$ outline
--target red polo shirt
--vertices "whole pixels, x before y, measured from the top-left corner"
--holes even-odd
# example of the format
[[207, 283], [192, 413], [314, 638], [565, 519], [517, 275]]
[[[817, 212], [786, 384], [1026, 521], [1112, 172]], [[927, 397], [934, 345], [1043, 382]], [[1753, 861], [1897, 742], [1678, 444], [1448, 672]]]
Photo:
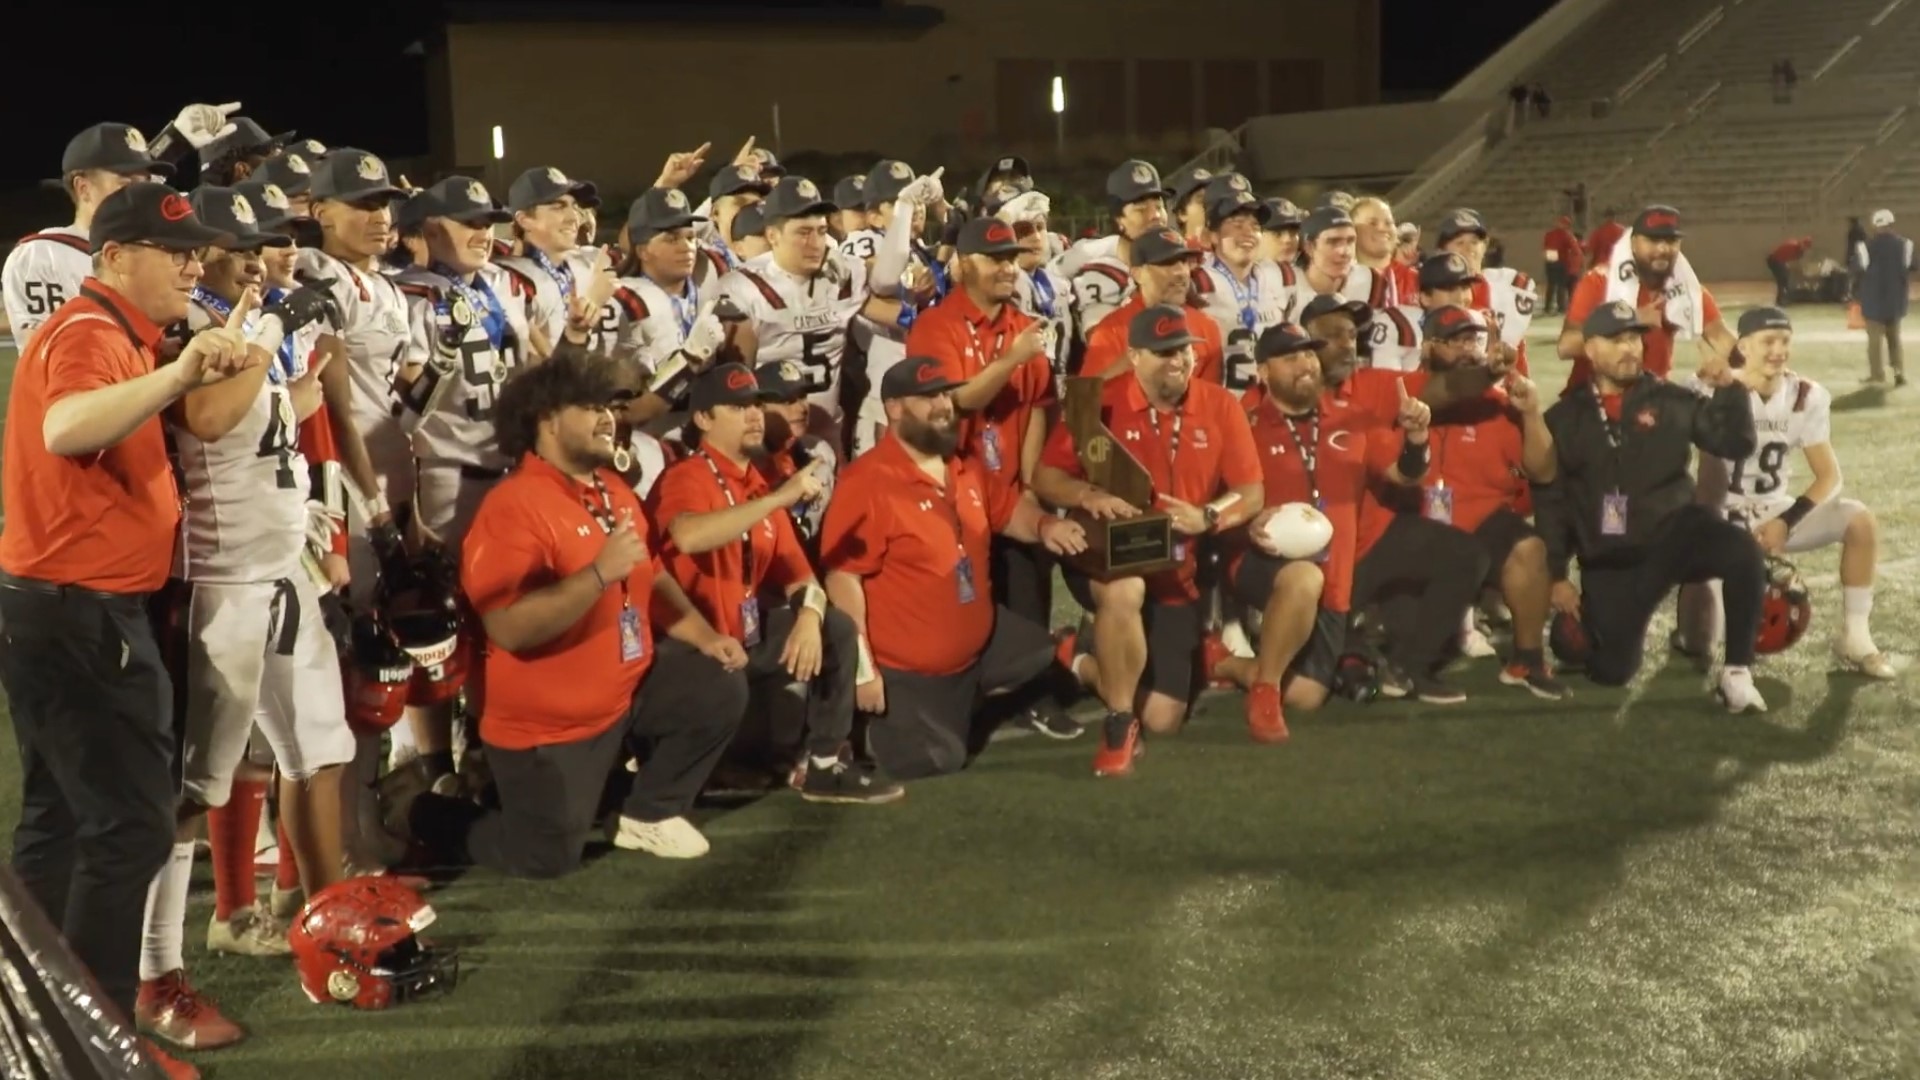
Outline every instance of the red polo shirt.
[[665, 469], [650, 497], [655, 546], [661, 553], [663, 565], [706, 619], [721, 633], [745, 642], [744, 604], [768, 587], [777, 594], [814, 576], [789, 513], [778, 509], [747, 531], [747, 539], [736, 538], [718, 548], [694, 556], [680, 551], [671, 543], [670, 525], [681, 514], [721, 511], [760, 498], [771, 490], [761, 474], [746, 464], [736, 465], [723, 455], [699, 451]]
[[[576, 624], [548, 643], [516, 654], [488, 643], [483, 666], [482, 740], [506, 750], [585, 740], [603, 732], [627, 713], [635, 692], [650, 667], [655, 649], [651, 613], [654, 577], [663, 571], [657, 552], [650, 552], [621, 583], [611, 583]], [[461, 586], [473, 610], [483, 617], [584, 569], [599, 555], [608, 537], [595, 512], [618, 522], [629, 511], [642, 538], [649, 528], [637, 495], [611, 468], [597, 471], [608, 495], [604, 505], [595, 486], [572, 479], [541, 458], [529, 454], [484, 497], [461, 547]], [[623, 660], [620, 621], [628, 603], [638, 613], [643, 654], [636, 660]]]
[[160, 417], [151, 417], [118, 443], [99, 452], [75, 457], [55, 455], [46, 448], [43, 426], [50, 407], [67, 396], [130, 381], [155, 371], [155, 348], [163, 331], [114, 290], [89, 276], [80, 293], [32, 333], [19, 357], [8, 402], [0, 490], [6, 509], [4, 531], [0, 533], [0, 569], [17, 576], [119, 594], [151, 593], [164, 585], [172, 565], [182, 508]]
[[[887, 668], [926, 675], [961, 673], [979, 660], [993, 631], [995, 615], [989, 576], [990, 536], [1006, 527], [1020, 496], [1006, 486], [994, 493], [979, 465], [963, 455], [947, 461], [947, 485], [940, 485], [913, 461], [896, 435], [891, 434], [843, 469], [822, 526], [822, 567], [864, 578], [867, 638], [876, 663]], [[963, 595], [961, 559], [971, 564], [971, 596]]]
[[[1130, 321], [1146, 307], [1137, 289], [1130, 299], [1101, 320], [1088, 336], [1086, 349], [1079, 372], [1088, 375], [1099, 375], [1129, 352], [1128, 335]], [[1223, 340], [1218, 324], [1201, 310], [1185, 304], [1184, 308], [1188, 332], [1198, 339], [1193, 346], [1195, 355], [1194, 380], [1220, 384], [1223, 378]]]
[[[1386, 471], [1395, 463], [1403, 437], [1390, 426], [1379, 423], [1363, 411], [1328, 393], [1322, 396], [1317, 419], [1285, 417], [1271, 399], [1264, 400], [1249, 413], [1252, 433], [1261, 461], [1268, 508], [1295, 502], [1314, 504], [1316, 488], [1319, 507], [1333, 523], [1334, 535], [1322, 566], [1324, 581], [1321, 606], [1328, 611], [1345, 612], [1350, 608], [1353, 573], [1357, 562], [1360, 516], [1372, 486], [1385, 483]], [[1313, 448], [1314, 466], [1310, 473], [1302, 448]]]
[[[1006, 352], [1014, 339], [1036, 321], [1008, 303], [1001, 304], [997, 313], [990, 319], [961, 287], [955, 289], [933, 308], [917, 316], [906, 341], [906, 355], [938, 359], [947, 378], [966, 382], [979, 374], [989, 363]], [[997, 396], [980, 411], [961, 414], [961, 446], [982, 465], [994, 484], [1020, 486], [1021, 453], [1030, 419], [1055, 402], [1053, 373], [1046, 355], [1040, 352], [1015, 371]]]
[[[1582, 277], [1571, 296], [1564, 325], [1578, 328], [1597, 307], [1606, 302], [1607, 283], [1604, 264]], [[1662, 319], [1662, 325], [1646, 332], [1644, 337], [1643, 370], [1665, 378], [1671, 373], [1675, 347], [1675, 332], [1678, 328]], [[1591, 378], [1591, 363], [1582, 356], [1575, 359], [1563, 395]], [[1710, 325], [1721, 319], [1721, 313], [1712, 294], [1702, 286], [1703, 325]], [[1634, 305], [1638, 308], [1655, 303], [1663, 294], [1642, 285]]]
[[[1187, 393], [1176, 409], [1166, 414], [1152, 408], [1138, 379], [1130, 373], [1104, 384], [1100, 417], [1117, 439], [1116, 445], [1129, 451], [1151, 476], [1155, 496], [1168, 495], [1194, 505], [1202, 505], [1231, 489], [1261, 481], [1261, 466], [1245, 413], [1234, 394], [1216, 383], [1191, 380]], [[1155, 598], [1166, 603], [1185, 603], [1198, 597], [1193, 580], [1196, 545], [1188, 538], [1175, 537], [1184, 551], [1184, 564], [1173, 571], [1156, 575], [1148, 582]], [[1076, 477], [1084, 477], [1072, 435], [1064, 423], [1053, 427], [1040, 461]]]
[[[1420, 511], [1468, 532], [1475, 530], [1496, 511], [1513, 506], [1526, 492], [1522, 455], [1523, 430], [1519, 413], [1509, 404], [1503, 391], [1491, 390], [1479, 398], [1454, 405], [1435, 417], [1429, 440], [1430, 467], [1423, 481]], [[1450, 490], [1451, 496], [1427, 496], [1424, 489]], [[1450, 521], [1444, 517], [1450, 499]]]
[[1806, 255], [1812, 246], [1811, 238], [1797, 238], [1785, 241], [1779, 245], [1771, 252], [1769, 257], [1771, 261], [1790, 264], [1796, 262]]

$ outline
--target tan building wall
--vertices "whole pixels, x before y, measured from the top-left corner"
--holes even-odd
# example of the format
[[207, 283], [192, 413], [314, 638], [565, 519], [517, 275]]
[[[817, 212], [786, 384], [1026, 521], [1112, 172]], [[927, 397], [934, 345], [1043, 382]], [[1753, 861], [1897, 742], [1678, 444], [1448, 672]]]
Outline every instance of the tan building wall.
[[[750, 134], [772, 145], [774, 106], [779, 105], [781, 152], [870, 153], [975, 166], [1003, 147], [1051, 156], [1055, 130], [1046, 99], [1054, 73], [1066, 78], [1068, 137], [1171, 146], [1192, 144], [1207, 127], [1229, 127], [1263, 113], [1370, 103], [1378, 98], [1378, 0], [1335, 3], [1305, 0], [945, 0], [943, 20], [929, 29], [891, 29], [884, 26], [762, 26], [736, 21], [454, 22], [428, 65], [436, 167], [484, 167], [496, 184], [529, 166], [552, 164], [616, 191], [646, 186], [666, 153], [713, 141], [716, 155], [727, 156]], [[506, 159], [492, 166], [491, 130], [502, 126]]]

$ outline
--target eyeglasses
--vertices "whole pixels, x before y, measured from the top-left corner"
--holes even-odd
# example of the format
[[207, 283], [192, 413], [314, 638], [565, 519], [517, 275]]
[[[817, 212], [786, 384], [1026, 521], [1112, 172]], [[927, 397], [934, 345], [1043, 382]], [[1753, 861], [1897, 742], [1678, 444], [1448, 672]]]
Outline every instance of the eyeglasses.
[[126, 245], [132, 247], [139, 247], [161, 252], [167, 255], [174, 267], [184, 269], [189, 261], [205, 265], [214, 249], [210, 247], [200, 247], [185, 251], [172, 249], [149, 243], [137, 242]]

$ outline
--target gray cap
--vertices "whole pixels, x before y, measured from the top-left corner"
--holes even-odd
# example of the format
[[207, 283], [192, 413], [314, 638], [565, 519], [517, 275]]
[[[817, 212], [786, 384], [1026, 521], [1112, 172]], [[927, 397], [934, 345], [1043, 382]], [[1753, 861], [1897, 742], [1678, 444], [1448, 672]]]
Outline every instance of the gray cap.
[[372, 153], [352, 148], [339, 148], [332, 151], [312, 168], [311, 195], [317, 200], [336, 200], [352, 202], [381, 196], [391, 200], [406, 198], [406, 192], [393, 184], [383, 161]]
[[654, 235], [685, 227], [708, 219], [694, 213], [684, 192], [674, 189], [651, 188], [634, 201], [629, 210], [628, 227], [630, 238], [636, 244], [643, 243]]
[[514, 212], [528, 211], [542, 205], [558, 202], [563, 197], [572, 196], [579, 205], [590, 207], [598, 205], [597, 188], [593, 183], [572, 180], [556, 167], [536, 167], [526, 170], [512, 181], [508, 192], [507, 208]]
[[292, 246], [293, 240], [290, 236], [266, 233], [261, 229], [258, 211], [246, 194], [233, 187], [202, 185], [188, 196], [195, 214], [203, 225], [235, 237], [228, 249], [249, 251], [264, 247]]
[[1166, 198], [1172, 193], [1163, 182], [1157, 169], [1148, 162], [1133, 158], [1116, 167], [1109, 175], [1106, 184], [1106, 196], [1111, 204], [1124, 205], [1154, 197]]

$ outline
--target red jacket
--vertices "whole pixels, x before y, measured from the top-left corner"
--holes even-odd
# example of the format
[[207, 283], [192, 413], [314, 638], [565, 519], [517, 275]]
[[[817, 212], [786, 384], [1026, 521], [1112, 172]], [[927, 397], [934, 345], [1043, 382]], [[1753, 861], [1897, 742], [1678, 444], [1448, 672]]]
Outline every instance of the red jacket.
[[1577, 236], [1567, 227], [1557, 227], [1544, 234], [1542, 250], [1555, 252], [1558, 256], [1558, 264], [1567, 274], [1570, 279], [1576, 278], [1583, 272], [1585, 264], [1585, 252]]
[[1595, 266], [1604, 265], [1610, 258], [1614, 245], [1626, 235], [1627, 228], [1618, 222], [1608, 221], [1596, 227], [1589, 235], [1586, 242], [1586, 253], [1589, 264]]

